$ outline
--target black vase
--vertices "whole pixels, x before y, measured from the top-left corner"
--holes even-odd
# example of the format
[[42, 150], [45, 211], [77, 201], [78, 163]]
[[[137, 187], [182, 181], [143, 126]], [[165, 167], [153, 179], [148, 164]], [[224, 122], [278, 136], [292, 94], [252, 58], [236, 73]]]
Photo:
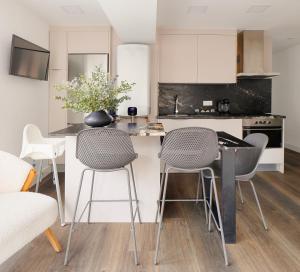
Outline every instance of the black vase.
[[113, 120], [113, 118], [103, 110], [98, 111], [90, 113], [88, 116], [87, 115], [84, 119], [85, 124], [92, 127], [101, 127], [109, 125]]

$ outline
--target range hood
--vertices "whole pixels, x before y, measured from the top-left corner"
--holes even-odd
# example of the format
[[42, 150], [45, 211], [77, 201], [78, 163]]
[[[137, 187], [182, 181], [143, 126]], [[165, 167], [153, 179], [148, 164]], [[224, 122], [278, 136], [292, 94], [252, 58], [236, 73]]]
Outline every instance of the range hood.
[[270, 78], [280, 74], [272, 71], [272, 44], [271, 37], [267, 36], [264, 31], [260, 30], [249, 30], [238, 33], [238, 40], [237, 73], [237, 78], [251, 78], [255, 79]]

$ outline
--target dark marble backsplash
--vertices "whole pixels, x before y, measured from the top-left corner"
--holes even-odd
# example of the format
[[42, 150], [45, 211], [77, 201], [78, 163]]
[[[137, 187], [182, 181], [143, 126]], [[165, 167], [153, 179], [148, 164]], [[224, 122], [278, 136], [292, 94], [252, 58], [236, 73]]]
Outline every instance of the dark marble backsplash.
[[[196, 109], [203, 110], [213, 109], [217, 110], [217, 102], [225, 98], [230, 100], [230, 113], [235, 114], [254, 114], [271, 113], [271, 103], [272, 79], [241, 79], [235, 84], [178, 84], [160, 83], [159, 88], [158, 109], [159, 115], [173, 114], [175, 105], [175, 95], [178, 95], [179, 106], [178, 107], [179, 113], [186, 114], [194, 114]], [[213, 101], [213, 107], [207, 107], [203, 106], [203, 101], [208, 100]]]

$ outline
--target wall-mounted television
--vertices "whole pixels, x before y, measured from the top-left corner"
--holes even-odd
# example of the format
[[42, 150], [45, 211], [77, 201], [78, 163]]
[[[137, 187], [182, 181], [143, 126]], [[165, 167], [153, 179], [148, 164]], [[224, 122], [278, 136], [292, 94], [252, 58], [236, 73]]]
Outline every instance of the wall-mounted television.
[[9, 74], [17, 76], [25, 77], [33, 79], [42, 80], [48, 80], [48, 69], [49, 65], [50, 51], [47, 50], [34, 44], [15, 35], [13, 35], [12, 38], [11, 54], [10, 65], [10, 69]]

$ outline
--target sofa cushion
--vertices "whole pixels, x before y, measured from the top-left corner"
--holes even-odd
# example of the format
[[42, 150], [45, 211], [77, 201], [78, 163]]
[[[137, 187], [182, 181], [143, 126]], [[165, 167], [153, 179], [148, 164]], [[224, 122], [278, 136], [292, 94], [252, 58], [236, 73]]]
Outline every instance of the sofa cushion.
[[29, 192], [16, 192], [12, 193], [0, 193], [0, 212], [1, 216], [0, 233], [0, 264], [8, 258], [52, 225], [56, 221], [57, 215], [57, 204], [56, 200], [48, 196], [42, 194]]

